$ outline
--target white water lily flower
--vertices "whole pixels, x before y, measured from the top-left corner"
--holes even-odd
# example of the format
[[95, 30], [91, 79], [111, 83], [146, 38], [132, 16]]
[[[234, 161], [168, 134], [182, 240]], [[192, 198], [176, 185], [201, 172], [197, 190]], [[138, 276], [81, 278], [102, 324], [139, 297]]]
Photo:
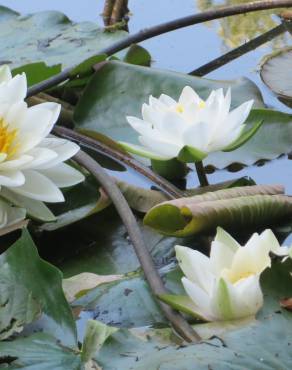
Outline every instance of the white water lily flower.
[[271, 266], [271, 259], [269, 255], [272, 252], [280, 255], [287, 254], [287, 250], [283, 251], [271, 230], [266, 230], [261, 234], [254, 233], [245, 246], [241, 246], [226, 232], [222, 229], [218, 227], [216, 237], [212, 244], [211, 249], [210, 258], [199, 252], [186, 247], [180, 246], [175, 247], [177, 259], [182, 270], [185, 275], [182, 279], [182, 283], [191, 301], [191, 305], [188, 308], [188, 312], [192, 311], [194, 313], [208, 321], [232, 320], [254, 315], [263, 306], [263, 296], [259, 281], [260, 275], [266, 268]]
[[48, 136], [59, 116], [61, 105], [54, 103], [44, 103], [28, 108], [24, 100], [27, 92], [26, 74], [17, 75], [12, 78], [10, 70], [7, 66], [1, 66], [0, 71], [0, 185], [26, 197], [46, 202], [56, 202], [65, 201], [60, 188], [74, 185], [84, 180], [84, 176], [80, 172], [63, 162], [67, 160], [79, 151], [79, 146], [66, 140]]
[[204, 159], [211, 152], [225, 150], [233, 150], [245, 143], [257, 130], [262, 122], [257, 123], [250, 129], [243, 133], [246, 120], [253, 104], [253, 100], [247, 101], [230, 112], [231, 98], [231, 90], [229, 89], [224, 97], [223, 89], [213, 90], [206, 101], [202, 100], [191, 87], [186, 86], [182, 91], [178, 101], [165, 94], [160, 95], [159, 99], [149, 96], [149, 104], [142, 104], [142, 119], [130, 116], [126, 117], [129, 123], [140, 135], [139, 140], [142, 146], [121, 142], [125, 149], [136, 154], [153, 159], [166, 160], [176, 157], [184, 162], [192, 162]]

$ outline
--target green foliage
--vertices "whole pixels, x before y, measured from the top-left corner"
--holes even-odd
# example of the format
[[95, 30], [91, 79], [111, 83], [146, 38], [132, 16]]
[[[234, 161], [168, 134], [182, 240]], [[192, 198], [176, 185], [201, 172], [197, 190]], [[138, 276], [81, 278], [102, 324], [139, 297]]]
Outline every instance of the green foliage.
[[[7, 8], [1, 6], [0, 11], [0, 31], [2, 38], [0, 49], [1, 55], [1, 62], [10, 65], [12, 69], [18, 67], [40, 61], [44, 62], [47, 66], [62, 65], [63, 68], [78, 64], [90, 57], [97, 54], [100, 50], [121, 39], [127, 36], [125, 31], [105, 32], [94, 23], [89, 22], [73, 23], [62, 13], [55, 11], [47, 11], [25, 16], [21, 16]], [[38, 69], [40, 73], [40, 66], [38, 63]], [[42, 70], [47, 73], [47, 69]]]
[[0, 256], [1, 302], [0, 312], [2, 329], [1, 327], [2, 338], [10, 335], [21, 326], [34, 320], [42, 313], [45, 315], [46, 319], [42, 329], [61, 340], [63, 344], [76, 345], [76, 337], [75, 326], [70, 309], [65, 299], [61, 284], [62, 278], [61, 272], [56, 268], [40, 258], [38, 255], [37, 250], [27, 230], [23, 229], [21, 238], [17, 241], [5, 252]]
[[58, 73], [61, 72], [61, 64], [51, 65], [53, 66], [48, 66], [43, 62], [34, 62], [36, 63], [27, 64], [23, 66], [16, 68], [14, 68], [12, 72], [13, 76], [17, 75], [18, 74], [25, 73], [27, 78], [27, 82], [28, 86], [31, 86], [44, 80], [49, 78]]
[[290, 198], [283, 195], [268, 195], [261, 191], [250, 194], [246, 187], [228, 189], [196, 196], [168, 201], [156, 206], [147, 212], [144, 218], [144, 224], [151, 227], [160, 233], [172, 236], [183, 237], [212, 230], [218, 226], [229, 229], [237, 229], [241, 227], [254, 227], [264, 225], [270, 225], [292, 214], [292, 204]]

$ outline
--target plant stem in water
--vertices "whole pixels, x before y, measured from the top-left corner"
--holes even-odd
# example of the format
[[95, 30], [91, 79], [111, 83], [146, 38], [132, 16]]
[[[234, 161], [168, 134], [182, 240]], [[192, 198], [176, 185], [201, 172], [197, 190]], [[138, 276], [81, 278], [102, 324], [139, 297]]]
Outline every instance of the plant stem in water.
[[197, 174], [200, 184], [201, 187], [208, 186], [209, 184], [205, 171], [202, 161], [197, 161], [199, 162], [195, 162], [195, 165]]

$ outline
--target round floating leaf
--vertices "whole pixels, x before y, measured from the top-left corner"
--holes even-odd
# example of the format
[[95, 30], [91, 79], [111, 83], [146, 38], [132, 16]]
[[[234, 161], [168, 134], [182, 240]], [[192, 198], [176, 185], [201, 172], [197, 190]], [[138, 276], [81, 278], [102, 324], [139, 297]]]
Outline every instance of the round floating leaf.
[[55, 11], [45, 11], [26, 16], [22, 16], [4, 7], [0, 7], [0, 30], [2, 41], [0, 46], [1, 64], [5, 63], [10, 65], [12, 69], [23, 65], [41, 61], [45, 62], [47, 66], [60, 65], [64, 68], [80, 63], [85, 59], [97, 54], [102, 49], [127, 36], [127, 32], [122, 31], [106, 32], [94, 23], [90, 22], [73, 23], [62, 13]]
[[262, 63], [261, 68], [260, 75], [264, 83], [276, 94], [285, 99], [292, 100], [292, 79], [291, 75], [292, 65], [292, 47], [281, 50], [273, 53], [265, 57]]
[[76, 349], [68, 348], [58, 342], [58, 340], [52, 336], [42, 333], [38, 333], [25, 338], [19, 338], [13, 341], [4, 342], [0, 342], [0, 363], [3, 364], [4, 368], [10, 370], [19, 369], [56, 370], [81, 370], [81, 360], [77, 350]]
[[62, 277], [60, 271], [53, 266], [41, 259], [38, 255], [37, 250], [28, 232], [24, 230], [20, 239], [14, 244], [4, 253], [0, 257], [1, 302], [0, 307], [1, 339], [5, 338], [24, 325], [36, 319], [37, 315], [43, 313], [44, 323], [41, 329], [52, 334], [65, 345], [76, 346], [76, 338], [75, 325], [70, 308], [67, 303], [62, 288]]

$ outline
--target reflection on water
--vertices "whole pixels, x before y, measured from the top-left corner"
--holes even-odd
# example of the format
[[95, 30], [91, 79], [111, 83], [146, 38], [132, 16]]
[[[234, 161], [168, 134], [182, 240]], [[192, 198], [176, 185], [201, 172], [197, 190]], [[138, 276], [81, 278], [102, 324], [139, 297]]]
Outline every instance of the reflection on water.
[[[239, 15], [225, 18], [218, 20], [219, 25], [217, 29], [217, 34], [222, 38], [224, 45], [230, 48], [236, 47], [245, 42], [271, 29], [279, 24], [279, 20], [276, 20], [276, 16], [271, 16], [279, 11], [278, 10], [272, 11], [265, 11]], [[226, 0], [222, 1], [214, 0], [197, 0], [196, 2], [199, 10], [203, 11], [212, 7], [235, 5], [241, 4], [249, 2], [249, 0]], [[272, 48], [277, 48], [285, 46], [287, 41], [287, 35], [282, 35], [271, 41]], [[212, 23], [208, 23], [209, 27]]]

